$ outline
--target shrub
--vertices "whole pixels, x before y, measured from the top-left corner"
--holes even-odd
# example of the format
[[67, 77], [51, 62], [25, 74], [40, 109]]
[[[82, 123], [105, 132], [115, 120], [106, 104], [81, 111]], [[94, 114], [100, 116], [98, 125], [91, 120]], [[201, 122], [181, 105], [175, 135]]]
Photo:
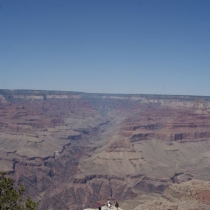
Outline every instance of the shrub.
[[0, 210], [36, 210], [37, 208], [37, 203], [32, 200], [29, 196], [24, 196], [23, 192], [24, 194], [25, 189], [23, 185], [21, 185], [16, 188], [14, 186], [13, 180], [10, 178], [6, 177], [6, 173], [5, 172], [1, 172], [0, 175]]

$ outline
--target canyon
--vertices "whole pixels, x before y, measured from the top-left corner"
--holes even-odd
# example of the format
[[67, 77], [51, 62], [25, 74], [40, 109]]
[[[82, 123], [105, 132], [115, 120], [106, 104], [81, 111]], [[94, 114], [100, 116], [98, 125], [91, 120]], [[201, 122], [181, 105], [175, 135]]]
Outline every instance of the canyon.
[[29, 195], [39, 202], [39, 210], [53, 210], [64, 209], [79, 210], [94, 206], [97, 202], [105, 200], [110, 197], [117, 199], [124, 210], [161, 209], [183, 210], [210, 209], [210, 176], [210, 97], [200, 96], [155, 95], [137, 94], [103, 94], [61, 91], [21, 90], [0, 90], [0, 171], [6, 171], [14, 180], [16, 185], [24, 184]]

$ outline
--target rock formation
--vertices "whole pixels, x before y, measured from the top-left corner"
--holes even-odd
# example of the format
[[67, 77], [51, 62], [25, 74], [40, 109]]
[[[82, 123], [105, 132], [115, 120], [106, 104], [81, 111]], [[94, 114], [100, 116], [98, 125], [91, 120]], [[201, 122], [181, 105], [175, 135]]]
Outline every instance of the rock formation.
[[173, 184], [166, 189], [164, 193], [161, 197], [154, 201], [148, 202], [135, 208], [134, 210], [142, 210], [146, 209], [151, 210], [164, 210], [168, 209], [173, 210], [209, 210], [210, 208], [210, 182], [197, 180], [193, 180], [179, 184]]

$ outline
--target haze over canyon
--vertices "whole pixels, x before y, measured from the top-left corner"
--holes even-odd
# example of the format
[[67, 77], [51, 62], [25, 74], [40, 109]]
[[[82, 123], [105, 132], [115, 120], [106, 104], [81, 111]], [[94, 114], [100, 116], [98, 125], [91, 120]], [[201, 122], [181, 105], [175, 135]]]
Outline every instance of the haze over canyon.
[[162, 209], [181, 210], [210, 209], [210, 97], [196, 96], [156, 95], [134, 94], [102, 94], [60, 91], [12, 90], [0, 90], [0, 171], [5, 171], [14, 179], [16, 184], [24, 184], [29, 195], [39, 202], [39, 210], [49, 209], [53, 210], [64, 209], [78, 210], [94, 206], [99, 201], [112, 197], [118, 200], [121, 208], [125, 210]]

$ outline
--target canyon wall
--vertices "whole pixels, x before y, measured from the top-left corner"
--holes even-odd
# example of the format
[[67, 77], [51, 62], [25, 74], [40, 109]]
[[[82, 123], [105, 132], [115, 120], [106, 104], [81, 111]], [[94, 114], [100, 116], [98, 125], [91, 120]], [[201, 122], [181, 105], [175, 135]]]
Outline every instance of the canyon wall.
[[139, 195], [155, 193], [161, 195], [173, 183], [178, 184], [194, 179], [209, 180], [210, 150], [210, 97], [194, 96], [149, 95], [101, 94], [93, 94], [74, 92], [52, 91], [14, 90], [0, 90], [0, 171], [6, 171], [14, 179], [16, 184], [22, 183], [26, 186], [27, 192], [39, 202], [39, 209], [81, 209], [91, 206], [95, 202], [112, 196], [120, 200], [129, 200], [136, 199]]

